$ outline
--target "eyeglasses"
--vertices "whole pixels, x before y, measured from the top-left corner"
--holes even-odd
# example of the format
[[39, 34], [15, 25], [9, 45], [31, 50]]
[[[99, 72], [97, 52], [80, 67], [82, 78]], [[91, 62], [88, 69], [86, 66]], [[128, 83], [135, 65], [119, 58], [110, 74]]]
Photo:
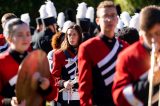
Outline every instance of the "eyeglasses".
[[160, 31], [159, 31], [155, 33], [147, 33], [147, 37], [148, 36], [151, 38], [160, 38]]
[[109, 14], [111, 15], [107, 14], [101, 17], [98, 18], [109, 19], [107, 18], [112, 19], [113, 19], [117, 17], [117, 14]]

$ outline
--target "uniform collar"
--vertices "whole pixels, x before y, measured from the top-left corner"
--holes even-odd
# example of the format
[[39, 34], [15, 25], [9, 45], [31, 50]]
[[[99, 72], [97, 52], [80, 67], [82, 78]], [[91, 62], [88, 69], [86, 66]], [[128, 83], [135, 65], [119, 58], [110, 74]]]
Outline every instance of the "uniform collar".
[[16, 61], [17, 62], [20, 64], [27, 55], [29, 53], [27, 51], [23, 53], [23, 54], [11, 49], [9, 51], [10, 54]]
[[75, 55], [77, 54], [77, 51], [75, 47], [71, 46], [70, 46], [69, 50]]
[[99, 36], [104, 43], [111, 49], [112, 49], [116, 41], [116, 38], [115, 37], [111, 38], [110, 38], [103, 34], [100, 34]]
[[144, 43], [142, 44], [145, 49], [150, 53], [151, 52], [151, 48], [148, 47], [147, 44]]

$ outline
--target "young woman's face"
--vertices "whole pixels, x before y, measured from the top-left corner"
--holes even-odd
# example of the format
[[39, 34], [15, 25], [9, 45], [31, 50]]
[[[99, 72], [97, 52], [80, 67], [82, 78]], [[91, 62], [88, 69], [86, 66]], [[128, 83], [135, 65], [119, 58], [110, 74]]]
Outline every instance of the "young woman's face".
[[77, 31], [74, 29], [68, 29], [67, 33], [67, 37], [68, 41], [71, 46], [77, 46], [78, 45], [79, 37]]
[[14, 50], [18, 51], [19, 52], [23, 52], [27, 50], [29, 48], [31, 40], [31, 36], [29, 26], [25, 24], [20, 24], [22, 25], [17, 25], [13, 27], [13, 31], [14, 30], [11, 36], [12, 36], [10, 43], [11, 48]]

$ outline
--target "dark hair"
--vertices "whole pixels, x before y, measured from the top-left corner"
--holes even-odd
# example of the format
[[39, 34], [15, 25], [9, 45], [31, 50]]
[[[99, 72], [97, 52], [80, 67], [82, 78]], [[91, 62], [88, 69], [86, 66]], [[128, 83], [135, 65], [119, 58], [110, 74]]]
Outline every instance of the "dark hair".
[[118, 30], [118, 35], [120, 39], [122, 39], [130, 44], [131, 44], [139, 40], [139, 34], [137, 30], [138, 29], [125, 27], [124, 28], [119, 31]]
[[65, 21], [68, 21], [69, 20], [73, 22], [76, 22], [76, 19], [74, 10], [70, 8], [66, 9], [64, 13], [65, 15]]
[[89, 32], [91, 25], [90, 19], [86, 18], [78, 18], [77, 21], [77, 25], [79, 25], [81, 27], [82, 33], [87, 32]]
[[116, 7], [117, 13], [120, 17], [121, 12], [121, 8], [120, 4], [117, 4]]
[[68, 28], [65, 34], [65, 37], [63, 43], [62, 41], [61, 49], [64, 50], [68, 49], [68, 48], [72, 46], [70, 45], [67, 37], [68, 35], [67, 36], [68, 29], [73, 29], [77, 31], [79, 37], [78, 46], [79, 46], [82, 41], [82, 32], [80, 26], [79, 26], [75, 24], [75, 25], [72, 26]]
[[144, 7], [140, 13], [140, 30], [147, 31], [151, 29], [155, 24], [160, 23], [160, 7], [153, 5], [149, 6]]

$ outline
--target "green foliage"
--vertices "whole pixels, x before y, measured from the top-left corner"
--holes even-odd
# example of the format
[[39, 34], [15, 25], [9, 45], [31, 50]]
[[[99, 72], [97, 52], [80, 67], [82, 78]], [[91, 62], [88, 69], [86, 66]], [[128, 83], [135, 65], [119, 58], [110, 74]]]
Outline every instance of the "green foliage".
[[117, 4], [121, 4], [120, 5], [122, 9], [122, 11], [127, 11], [131, 14], [133, 14], [136, 9], [140, 9], [148, 5], [160, 5], [160, 1], [158, 0], [115, 0], [116, 5]]

